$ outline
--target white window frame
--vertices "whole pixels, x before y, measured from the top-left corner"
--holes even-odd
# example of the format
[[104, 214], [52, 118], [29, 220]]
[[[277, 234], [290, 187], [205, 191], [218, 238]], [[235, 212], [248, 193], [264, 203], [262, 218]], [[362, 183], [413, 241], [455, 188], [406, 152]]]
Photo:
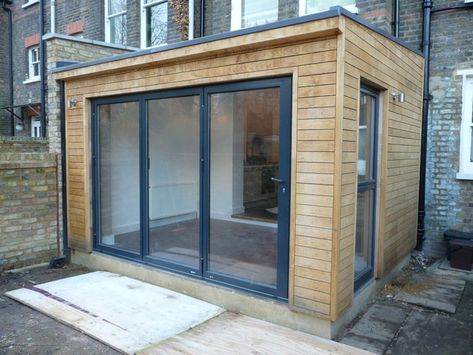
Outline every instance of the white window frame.
[[[108, 7], [109, 0], [104, 0], [105, 6], [104, 5], [105, 23], [105, 42], [112, 43], [111, 40], [111, 34], [110, 30], [111, 24], [110, 18], [111, 20], [114, 16], [115, 17], [123, 15], [127, 15], [127, 10], [126, 10], [109, 15], [109, 5]], [[123, 44], [124, 43], [116, 43], [114, 44], [123, 45], [127, 45], [127, 43]], [[127, 37], [126, 41], [126, 43], [128, 39]]]
[[[231, 3], [231, 31], [242, 29], [242, 17], [243, 13], [242, 12], [242, 4], [243, 0], [232, 0]], [[258, 0], [254, 0], [252, 1], [256, 1]], [[279, 0], [278, 0], [278, 4], [279, 4]]]
[[[41, 77], [41, 67], [40, 50], [39, 46], [32, 46], [27, 49], [28, 63], [28, 68], [27, 79], [22, 83], [26, 84], [40, 81]], [[34, 75], [34, 66], [38, 64], [38, 75]], [[33, 62], [33, 53], [37, 51], [37, 60]]]
[[[168, 12], [169, 10], [169, 4], [168, 0], [155, 0], [149, 3], [145, 4], [145, 0], [140, 0], [141, 4], [141, 14], [140, 18], [141, 28], [140, 26], [141, 32], [141, 48], [151, 48], [163, 46], [167, 44], [168, 43], [164, 43], [153, 46], [148, 47], [147, 44], [146, 21], [147, 23], [146, 12], [146, 8], [148, 7], [167, 2], [168, 4]], [[190, 32], [190, 27], [189, 29], [189, 34]], [[190, 3], [191, 0], [189, 0]], [[190, 4], [189, 7], [190, 9]]]
[[22, 5], [22, 8], [26, 8], [32, 5], [39, 3], [39, 0], [30, 0], [26, 2]]
[[31, 137], [36, 137], [34, 138], [41, 137], [41, 122], [39, 119], [39, 117], [32, 117], [31, 120]]
[[[306, 10], [307, 4], [307, 0], [299, 0], [299, 16], [303, 16], [308, 14]], [[351, 12], [355, 14], [358, 14], [359, 10], [356, 6], [356, 4], [355, 0], [353, 0], [354, 4], [342, 6], [342, 7]], [[329, 8], [327, 8], [325, 11], [329, 10]], [[334, 6], [336, 5], [331, 5]]]
[[456, 176], [459, 180], [473, 180], [473, 173], [472, 151], [471, 152], [473, 141], [472, 137], [473, 123], [473, 69], [463, 70], [457, 71], [457, 75], [462, 75], [462, 118], [460, 134], [460, 148], [459, 171]]

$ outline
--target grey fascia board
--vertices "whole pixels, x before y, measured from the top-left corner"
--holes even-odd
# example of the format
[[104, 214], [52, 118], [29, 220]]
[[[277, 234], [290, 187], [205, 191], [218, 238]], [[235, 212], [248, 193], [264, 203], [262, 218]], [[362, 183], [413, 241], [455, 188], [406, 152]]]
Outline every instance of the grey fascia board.
[[94, 40], [82, 38], [72, 36], [56, 33], [47, 33], [41, 38], [45, 41], [56, 39], [60, 39], [68, 41], [89, 44], [109, 48], [127, 50], [131, 52], [135, 52], [140, 50], [140, 48], [110, 43]]
[[424, 56], [422, 52], [414, 48], [404, 41], [373, 25], [366, 20], [358, 16], [339, 6], [331, 8], [327, 11], [283, 20], [263, 25], [232, 31], [201, 37], [190, 40], [185, 40], [180, 42], [159, 47], [140, 50], [135, 52], [122, 54], [67, 66], [53, 69], [52, 73], [64, 72], [76, 69], [127, 59], [171, 50], [215, 41], [280, 28], [286, 27], [309, 22], [326, 19], [339, 16], [344, 16], [395, 42], [409, 50], [423, 57]]

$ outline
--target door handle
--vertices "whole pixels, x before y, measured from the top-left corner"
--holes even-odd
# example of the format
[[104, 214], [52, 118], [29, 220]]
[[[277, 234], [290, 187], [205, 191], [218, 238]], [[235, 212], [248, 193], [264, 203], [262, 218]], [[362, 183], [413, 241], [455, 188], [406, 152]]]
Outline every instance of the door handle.
[[270, 178], [270, 179], [275, 182], [281, 184], [285, 183], [285, 180], [279, 178], [273, 177]]

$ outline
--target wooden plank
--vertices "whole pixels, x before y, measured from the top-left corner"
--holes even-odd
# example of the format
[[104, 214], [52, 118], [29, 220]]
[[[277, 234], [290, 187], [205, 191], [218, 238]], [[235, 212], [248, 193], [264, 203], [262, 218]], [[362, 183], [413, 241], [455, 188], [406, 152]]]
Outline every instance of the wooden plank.
[[[252, 353], [263, 354], [338, 354], [349, 355], [368, 354], [367, 352], [328, 340], [252, 318], [227, 312], [193, 329], [166, 341], [139, 352], [140, 355], [163, 354], [213, 354], [218, 355], [227, 353], [240, 354], [248, 354]], [[297, 301], [304, 305], [306, 303]], [[216, 338], [215, 334], [220, 334]]]

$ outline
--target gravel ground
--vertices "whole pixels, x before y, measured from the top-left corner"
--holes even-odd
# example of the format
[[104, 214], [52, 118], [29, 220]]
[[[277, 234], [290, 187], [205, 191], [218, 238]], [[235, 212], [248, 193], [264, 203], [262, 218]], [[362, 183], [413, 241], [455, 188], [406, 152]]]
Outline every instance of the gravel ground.
[[55, 320], [6, 297], [4, 293], [10, 290], [42, 283], [89, 272], [86, 268], [68, 265], [62, 269], [50, 269], [43, 267], [12, 273], [6, 273], [0, 274], [0, 354], [72, 354], [76, 355], [87, 354], [119, 354], [118, 352], [80, 332]]

